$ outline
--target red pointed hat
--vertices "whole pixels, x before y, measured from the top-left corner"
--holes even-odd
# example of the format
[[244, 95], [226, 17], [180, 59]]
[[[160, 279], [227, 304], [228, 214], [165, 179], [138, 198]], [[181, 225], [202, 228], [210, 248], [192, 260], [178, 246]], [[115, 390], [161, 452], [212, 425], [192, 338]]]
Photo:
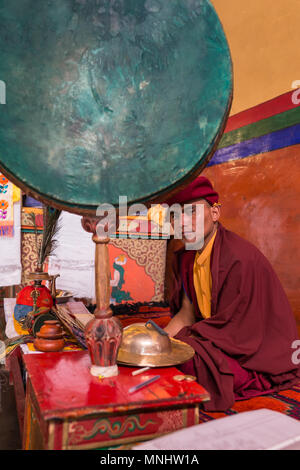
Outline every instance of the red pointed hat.
[[213, 188], [212, 184], [205, 176], [199, 176], [182, 190], [177, 193], [165, 202], [170, 206], [176, 203], [182, 204], [190, 202], [194, 200], [201, 199], [205, 199], [211, 206], [215, 205], [219, 205], [218, 198], [219, 200], [218, 194]]

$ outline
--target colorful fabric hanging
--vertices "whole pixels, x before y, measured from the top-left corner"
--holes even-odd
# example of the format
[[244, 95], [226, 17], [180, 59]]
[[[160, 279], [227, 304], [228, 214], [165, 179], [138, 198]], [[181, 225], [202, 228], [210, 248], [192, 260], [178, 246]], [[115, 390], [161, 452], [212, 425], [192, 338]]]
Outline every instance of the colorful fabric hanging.
[[0, 172], [0, 237], [13, 237], [14, 233], [14, 203], [20, 200], [20, 189], [18, 188], [12, 183]]

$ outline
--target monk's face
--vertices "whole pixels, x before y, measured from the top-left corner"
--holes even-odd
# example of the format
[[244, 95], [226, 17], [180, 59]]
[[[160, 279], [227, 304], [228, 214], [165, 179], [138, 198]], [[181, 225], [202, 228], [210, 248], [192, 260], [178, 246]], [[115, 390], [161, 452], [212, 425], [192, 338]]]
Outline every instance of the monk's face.
[[[210, 236], [214, 233], [216, 226], [220, 216], [220, 211], [219, 207], [212, 207], [204, 198], [199, 200], [193, 201], [186, 203], [186, 206], [190, 204], [190, 207], [186, 207], [182, 214], [182, 224], [183, 240], [184, 242], [195, 243], [198, 235], [203, 232], [204, 243], [209, 240]], [[199, 215], [202, 214], [196, 206], [201, 205], [203, 209], [203, 217]]]

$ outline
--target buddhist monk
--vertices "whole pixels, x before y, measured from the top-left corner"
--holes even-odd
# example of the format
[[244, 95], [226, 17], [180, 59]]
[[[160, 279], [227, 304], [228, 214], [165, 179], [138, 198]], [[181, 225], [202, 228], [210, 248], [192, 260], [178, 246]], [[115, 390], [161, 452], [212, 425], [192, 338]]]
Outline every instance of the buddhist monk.
[[[192, 208], [201, 203], [204, 207], [204, 245], [198, 250], [188, 250], [183, 247], [175, 253], [173, 266], [174, 282], [170, 300], [171, 313], [173, 317], [165, 329], [169, 335], [189, 344], [195, 349], [195, 357], [181, 366], [183, 373], [196, 376], [197, 380], [210, 394], [211, 400], [204, 405], [205, 411], [225, 411], [233, 405], [235, 401], [286, 389], [299, 380], [300, 375], [299, 368], [293, 359], [293, 343], [298, 337], [295, 319], [280, 281], [266, 257], [252, 244], [221, 225], [219, 198], [211, 183], [207, 178], [200, 176], [166, 203], [170, 206], [175, 203], [182, 205], [191, 204]], [[183, 214], [183, 226], [189, 225], [195, 230], [194, 210], [189, 214]], [[190, 241], [190, 232], [188, 238], [183, 232], [183, 242]]]

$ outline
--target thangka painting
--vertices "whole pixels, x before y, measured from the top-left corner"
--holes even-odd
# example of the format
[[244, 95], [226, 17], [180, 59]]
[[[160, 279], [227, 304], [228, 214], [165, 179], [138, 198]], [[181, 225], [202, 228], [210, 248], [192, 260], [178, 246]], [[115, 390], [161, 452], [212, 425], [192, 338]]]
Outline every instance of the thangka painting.
[[111, 304], [117, 304], [127, 302], [137, 302], [164, 301], [164, 295], [165, 264], [166, 256], [166, 240], [118, 239], [110, 241], [109, 248], [109, 252], [111, 275]]
[[167, 239], [167, 235], [164, 231], [163, 224], [163, 210], [159, 204], [147, 213], [136, 216], [121, 217], [119, 223], [118, 231], [111, 237], [109, 245], [109, 252], [111, 272], [111, 304], [117, 304], [128, 302], [159, 302], [164, 300], [165, 271]]

